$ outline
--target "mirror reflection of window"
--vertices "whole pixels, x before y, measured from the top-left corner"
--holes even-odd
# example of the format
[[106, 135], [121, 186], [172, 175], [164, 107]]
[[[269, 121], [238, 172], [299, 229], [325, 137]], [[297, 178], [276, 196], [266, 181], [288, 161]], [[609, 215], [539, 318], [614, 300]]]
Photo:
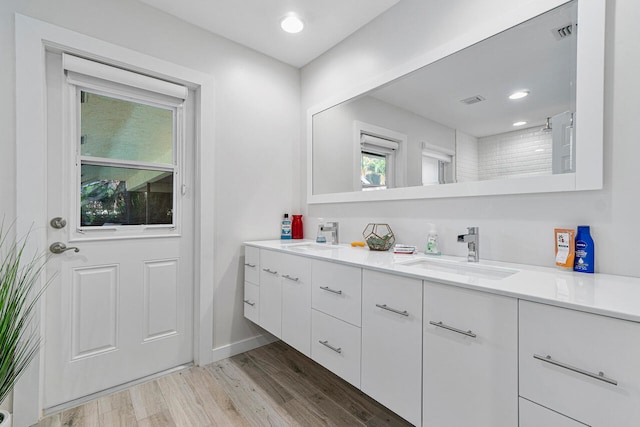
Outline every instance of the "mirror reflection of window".
[[397, 185], [395, 178], [395, 173], [398, 168], [398, 152], [401, 148], [400, 141], [386, 135], [375, 135], [359, 130], [360, 160], [360, 184], [363, 191], [393, 188]]
[[386, 189], [387, 187], [386, 167], [387, 163], [387, 154], [371, 153], [373, 152], [362, 151], [361, 154], [361, 177], [362, 189], [365, 190]]

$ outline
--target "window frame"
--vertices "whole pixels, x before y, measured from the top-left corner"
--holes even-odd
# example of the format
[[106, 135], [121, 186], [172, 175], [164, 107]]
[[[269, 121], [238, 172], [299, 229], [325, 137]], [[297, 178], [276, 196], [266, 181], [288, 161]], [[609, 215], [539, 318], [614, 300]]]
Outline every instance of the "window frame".
[[[456, 151], [424, 142], [422, 144], [421, 163], [423, 172], [422, 179], [422, 186], [426, 186], [438, 184], [447, 184], [456, 182]], [[433, 161], [437, 161], [437, 167], [438, 183], [424, 183], [424, 171], [425, 167], [424, 162], [425, 158]]]
[[[68, 115], [67, 136], [66, 140], [69, 145], [69, 154], [74, 160], [74, 172], [69, 184], [70, 193], [73, 200], [69, 201], [73, 210], [69, 216], [72, 223], [70, 241], [158, 237], [181, 236], [182, 208], [181, 197], [186, 190], [183, 178], [184, 162], [184, 146], [186, 138], [185, 108], [186, 102], [183, 100], [114, 82], [89, 77], [83, 82], [65, 80], [66, 87], [64, 105], [65, 111]], [[88, 93], [169, 110], [173, 112], [173, 130], [172, 141], [173, 158], [171, 164], [135, 161], [81, 155], [81, 92]], [[154, 224], [87, 226], [81, 225], [81, 169], [83, 164], [172, 172], [173, 177], [172, 220], [171, 224]]]
[[[379, 126], [363, 122], [358, 120], [354, 120], [353, 124], [354, 170], [353, 190], [358, 192], [374, 190], [386, 188], [393, 188], [406, 186], [407, 166], [406, 164], [408, 136], [399, 132]], [[385, 186], [373, 186], [365, 187], [362, 182], [362, 155], [363, 151], [372, 152], [372, 154], [383, 155], [387, 157], [385, 168]], [[379, 138], [398, 145], [395, 151], [388, 147], [382, 145], [376, 146], [375, 142], [366, 142], [367, 149], [363, 149], [362, 139], [363, 135]]]

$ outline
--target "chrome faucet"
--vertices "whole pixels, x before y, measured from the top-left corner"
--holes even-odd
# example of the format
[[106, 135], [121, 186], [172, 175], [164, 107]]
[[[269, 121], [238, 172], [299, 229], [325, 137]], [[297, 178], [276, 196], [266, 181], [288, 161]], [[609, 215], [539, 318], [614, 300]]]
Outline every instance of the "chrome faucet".
[[468, 262], [479, 262], [479, 227], [467, 227], [469, 233], [461, 235], [458, 235], [458, 242], [464, 242], [468, 244]]
[[327, 243], [334, 245], [339, 245], [339, 222], [327, 222], [320, 225], [319, 229], [323, 234], [327, 232], [330, 233], [330, 241], [328, 238]]

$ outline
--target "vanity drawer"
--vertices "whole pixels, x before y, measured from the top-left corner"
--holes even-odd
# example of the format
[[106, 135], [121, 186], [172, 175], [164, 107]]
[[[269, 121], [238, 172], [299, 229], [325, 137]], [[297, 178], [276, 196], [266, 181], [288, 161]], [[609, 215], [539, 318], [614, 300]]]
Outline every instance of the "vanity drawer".
[[245, 246], [245, 261], [244, 265], [245, 281], [258, 285], [259, 284], [260, 266], [260, 251], [258, 248], [247, 246]]
[[314, 260], [312, 264], [312, 304], [313, 308], [357, 326], [361, 326], [361, 268]]
[[245, 281], [244, 286], [244, 316], [249, 320], [255, 323], [259, 323], [259, 286]]
[[361, 329], [357, 327], [313, 309], [312, 314], [312, 329], [311, 358], [318, 363], [356, 387], [360, 387]]
[[[520, 396], [591, 426], [640, 426], [640, 324], [602, 316], [520, 300], [519, 344]], [[617, 382], [613, 384], [606, 379]]]
[[548, 409], [520, 397], [519, 402], [519, 427], [585, 427], [586, 425], [576, 421], [563, 415]]

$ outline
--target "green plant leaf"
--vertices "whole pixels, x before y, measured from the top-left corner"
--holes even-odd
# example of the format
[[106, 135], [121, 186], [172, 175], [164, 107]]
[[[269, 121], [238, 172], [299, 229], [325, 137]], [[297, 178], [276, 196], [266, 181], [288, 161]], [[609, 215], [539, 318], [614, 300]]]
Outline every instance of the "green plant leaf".
[[40, 337], [37, 328], [31, 324], [38, 301], [47, 285], [40, 287], [40, 277], [44, 269], [47, 259], [44, 255], [36, 255], [25, 260], [25, 250], [29, 234], [22, 239], [14, 240], [10, 237], [13, 227], [13, 223], [5, 232], [5, 223], [4, 218], [0, 224], [0, 402], [4, 401], [39, 349]]

